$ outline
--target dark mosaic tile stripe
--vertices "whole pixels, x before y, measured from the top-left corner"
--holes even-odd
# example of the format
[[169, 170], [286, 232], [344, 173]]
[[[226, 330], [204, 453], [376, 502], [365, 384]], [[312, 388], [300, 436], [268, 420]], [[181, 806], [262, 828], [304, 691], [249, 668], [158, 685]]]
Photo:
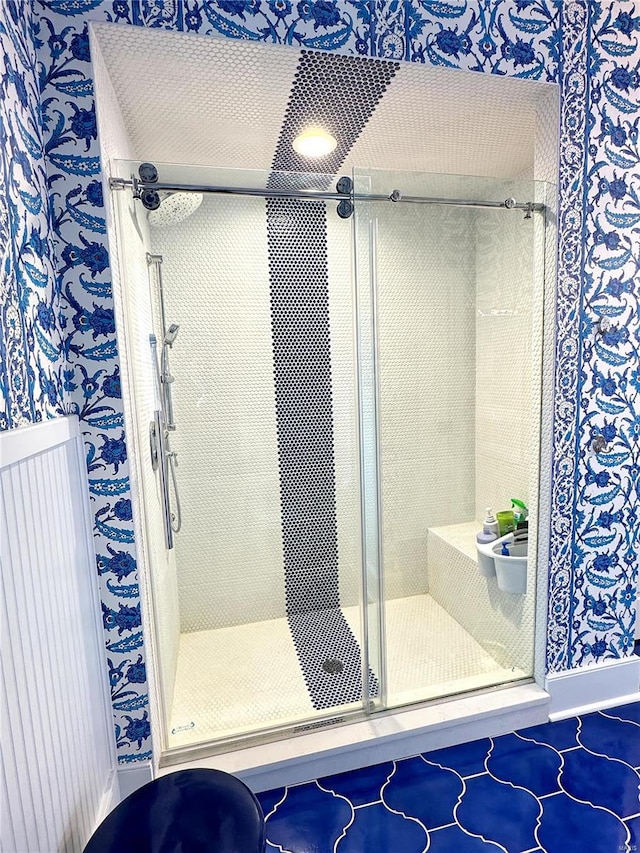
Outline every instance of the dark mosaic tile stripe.
[[[297, 200], [267, 199], [267, 222], [272, 334], [286, 604], [288, 622], [313, 707], [320, 710], [362, 700], [362, 661], [360, 648], [340, 609], [333, 422], [326, 211], [324, 203], [310, 203]], [[376, 694], [377, 682], [371, 676], [371, 693]]]
[[[360, 647], [340, 608], [289, 614], [288, 621], [305, 682], [315, 709], [328, 709], [349, 702], [359, 702], [362, 697], [362, 667]], [[369, 679], [369, 695], [375, 695], [378, 690], [377, 678], [370, 672]]]
[[[400, 67], [399, 63], [359, 57], [353, 57], [302, 50], [299, 63], [273, 160], [273, 171], [336, 173], [376, 109], [377, 105]], [[338, 144], [332, 153], [311, 161], [293, 151], [292, 142], [309, 125], [322, 127], [336, 138]]]
[[329, 319], [326, 212], [324, 203], [309, 203], [297, 200], [267, 199], [267, 222], [272, 334], [286, 601], [288, 615], [328, 610], [339, 606], [339, 590], [331, 372], [331, 351]]
[[[314, 709], [329, 708], [362, 700], [362, 658], [360, 648], [340, 609], [335, 483], [326, 204], [273, 198], [267, 200], [267, 227], [284, 566], [287, 616], [299, 661]], [[274, 154], [268, 186], [293, 188], [295, 181], [278, 173], [336, 172], [367, 123], [400, 64], [306, 51], [301, 53], [279, 139]], [[319, 125], [334, 135], [339, 143], [330, 155], [312, 160], [298, 155], [291, 146], [295, 137], [309, 125]], [[370, 696], [378, 692], [377, 680], [371, 672], [369, 679]], [[313, 184], [306, 176], [300, 179], [306, 186]]]

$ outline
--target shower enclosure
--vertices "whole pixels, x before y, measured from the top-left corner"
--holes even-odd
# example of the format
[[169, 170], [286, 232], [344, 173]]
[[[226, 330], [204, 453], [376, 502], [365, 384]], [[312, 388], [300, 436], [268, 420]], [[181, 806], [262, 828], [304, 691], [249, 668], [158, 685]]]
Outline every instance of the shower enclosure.
[[[135, 403], [145, 515], [163, 520], [166, 539], [148, 535], [151, 599], [164, 716], [163, 749], [168, 761], [185, 746], [208, 743], [213, 748], [328, 725], [402, 706], [533, 678], [537, 515], [546, 229], [550, 188], [543, 182], [356, 168], [341, 176], [158, 165], [159, 180], [137, 184], [141, 163], [119, 161], [112, 186], [117, 210], [129, 392]], [[507, 510], [516, 497], [530, 507], [526, 594], [507, 593], [478, 569], [475, 541], [486, 507]], [[167, 215], [149, 215], [142, 199]]]

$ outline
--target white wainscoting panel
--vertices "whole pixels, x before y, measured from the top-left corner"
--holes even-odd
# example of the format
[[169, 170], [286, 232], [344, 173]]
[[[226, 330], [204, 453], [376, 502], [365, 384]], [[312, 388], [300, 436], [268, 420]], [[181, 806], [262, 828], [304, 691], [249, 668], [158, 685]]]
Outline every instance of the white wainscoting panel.
[[104, 656], [94, 554], [88, 512], [88, 494], [83, 445], [75, 415], [0, 434], [0, 548], [1, 574], [0, 719], [2, 752], [0, 848], [7, 853], [80, 852], [97, 825], [118, 800], [115, 749]]

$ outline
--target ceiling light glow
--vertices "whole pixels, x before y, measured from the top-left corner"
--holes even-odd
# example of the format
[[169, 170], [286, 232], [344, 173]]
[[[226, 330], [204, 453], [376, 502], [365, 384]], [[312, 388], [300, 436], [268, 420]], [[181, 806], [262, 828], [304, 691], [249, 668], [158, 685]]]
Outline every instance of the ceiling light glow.
[[295, 151], [302, 156], [314, 158], [324, 156], [330, 153], [337, 147], [337, 139], [320, 127], [308, 127], [294, 139], [292, 144]]

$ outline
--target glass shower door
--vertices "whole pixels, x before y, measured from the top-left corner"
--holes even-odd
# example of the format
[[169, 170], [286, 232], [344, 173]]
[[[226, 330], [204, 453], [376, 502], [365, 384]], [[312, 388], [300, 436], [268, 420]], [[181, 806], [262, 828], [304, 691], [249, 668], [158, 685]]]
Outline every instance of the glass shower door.
[[[369, 645], [380, 655], [379, 669], [386, 674], [386, 703], [393, 707], [528, 678], [532, 676], [535, 603], [535, 512], [537, 507], [544, 258], [536, 248], [544, 245], [544, 213], [481, 205], [513, 198], [519, 203], [538, 201], [541, 191], [533, 182], [355, 169], [354, 174], [357, 289], [360, 318], [361, 380], [366, 557], [369, 604], [367, 609]], [[512, 497], [524, 501], [532, 512], [527, 557], [522, 562], [527, 594], [505, 593], [495, 576], [482, 576], [475, 545], [487, 505], [495, 511], [510, 509]], [[396, 189], [398, 201], [366, 201], [367, 194], [387, 198]], [[451, 200], [452, 204], [422, 203], [425, 198]]]
[[[154, 307], [154, 329], [138, 330], [140, 361], [149, 364], [148, 332], [162, 342], [171, 323], [178, 326], [169, 353], [175, 429], [170, 432], [171, 449], [176, 452], [183, 527], [175, 536], [174, 569], [151, 572], [156, 606], [156, 635], [167, 688], [167, 749], [205, 742], [244, 738], [294, 726], [307, 727], [363, 710], [365, 691], [378, 691], [377, 673], [368, 670], [362, 619], [360, 487], [354, 341], [351, 223], [336, 216], [335, 203], [294, 198], [296, 191], [335, 182], [328, 176], [220, 170], [158, 165], [161, 182], [278, 191], [279, 196], [205, 192], [197, 205], [168, 194], [149, 215], [136, 201], [137, 232], [156, 261], [149, 266], [149, 286]], [[177, 606], [171, 616], [162, 604], [171, 599], [171, 588], [176, 590]], [[121, 216], [124, 230], [132, 228], [128, 210]], [[130, 310], [142, 294], [132, 286]], [[172, 215], [189, 207], [190, 216]]]

